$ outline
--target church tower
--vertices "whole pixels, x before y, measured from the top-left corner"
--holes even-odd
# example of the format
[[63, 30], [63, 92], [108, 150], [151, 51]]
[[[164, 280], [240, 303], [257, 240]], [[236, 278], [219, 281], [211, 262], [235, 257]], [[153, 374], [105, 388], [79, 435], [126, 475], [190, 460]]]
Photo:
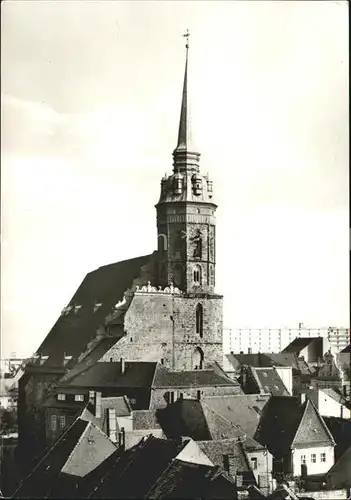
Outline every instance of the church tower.
[[217, 206], [213, 199], [213, 184], [208, 175], [202, 175], [200, 171], [200, 154], [192, 143], [188, 95], [188, 72], [189, 46], [187, 34], [185, 70], [177, 145], [173, 153], [173, 174], [165, 175], [161, 181], [161, 191], [160, 198], [156, 206], [157, 214], [158, 248], [157, 254], [158, 284], [162, 287], [172, 284], [182, 292], [173, 298], [172, 313], [173, 330], [172, 339], [173, 360], [171, 366], [176, 370], [202, 369], [215, 361], [222, 365], [223, 307], [223, 297], [215, 293], [216, 239], [216, 223], [215, 214]]
[[200, 154], [193, 145], [191, 136], [188, 95], [188, 57], [189, 47], [187, 35], [185, 70], [179, 128], [177, 145], [173, 153], [173, 173], [164, 177], [161, 182], [161, 194], [157, 206], [158, 254], [158, 280], [161, 285], [166, 286], [171, 282], [181, 290], [187, 293], [197, 293], [210, 294], [214, 292], [215, 282], [215, 213], [217, 206], [213, 200], [213, 184], [207, 175], [201, 175], [199, 166]]

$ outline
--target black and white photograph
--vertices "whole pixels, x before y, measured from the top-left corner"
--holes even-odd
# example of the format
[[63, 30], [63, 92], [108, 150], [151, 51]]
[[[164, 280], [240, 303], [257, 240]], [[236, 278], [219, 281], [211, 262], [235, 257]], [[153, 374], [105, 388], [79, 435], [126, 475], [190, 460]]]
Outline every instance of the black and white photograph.
[[344, 0], [6, 0], [1, 2], [1, 324], [0, 347], [0, 498], [49, 499], [344, 500], [351, 499], [351, 386], [349, 168], [349, 4]]

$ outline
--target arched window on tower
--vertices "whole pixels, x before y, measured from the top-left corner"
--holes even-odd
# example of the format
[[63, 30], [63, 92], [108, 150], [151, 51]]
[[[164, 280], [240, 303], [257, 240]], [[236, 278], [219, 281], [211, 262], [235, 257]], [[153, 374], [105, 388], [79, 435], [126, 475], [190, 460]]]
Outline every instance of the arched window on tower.
[[199, 286], [201, 286], [201, 278], [202, 280], [201, 271], [201, 267], [198, 265], [194, 267], [193, 275], [194, 285]]
[[200, 303], [196, 305], [195, 313], [196, 317], [196, 333], [200, 335], [200, 337], [203, 337], [203, 307]]
[[204, 365], [204, 354], [201, 348], [199, 347], [197, 347], [194, 352], [193, 357], [193, 370], [199, 369], [203, 369]]

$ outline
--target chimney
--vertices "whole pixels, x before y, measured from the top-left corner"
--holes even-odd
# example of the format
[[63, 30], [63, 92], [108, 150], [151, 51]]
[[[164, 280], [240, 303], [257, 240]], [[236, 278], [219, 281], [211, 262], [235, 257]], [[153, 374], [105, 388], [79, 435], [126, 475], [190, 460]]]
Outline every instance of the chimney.
[[197, 400], [200, 401], [201, 399], [201, 390], [197, 390]]
[[252, 349], [250, 346], [248, 349], [248, 354], [252, 354]]
[[119, 446], [123, 449], [125, 449], [125, 430], [123, 426], [120, 431], [118, 436]]
[[347, 386], [345, 385], [343, 385], [343, 395], [346, 399], [347, 397]]
[[101, 418], [101, 399], [102, 393], [100, 392], [95, 392], [95, 414], [96, 418]]
[[89, 391], [89, 402], [93, 405], [95, 405], [95, 391]]
[[306, 395], [307, 397], [306, 393], [302, 393], [301, 392], [300, 397], [301, 404], [304, 404], [306, 400]]
[[121, 357], [120, 360], [120, 365], [121, 373], [124, 374], [125, 372], [125, 359]]
[[116, 442], [116, 412], [115, 408], [109, 408], [107, 409], [108, 423], [108, 434], [110, 438], [113, 442]]

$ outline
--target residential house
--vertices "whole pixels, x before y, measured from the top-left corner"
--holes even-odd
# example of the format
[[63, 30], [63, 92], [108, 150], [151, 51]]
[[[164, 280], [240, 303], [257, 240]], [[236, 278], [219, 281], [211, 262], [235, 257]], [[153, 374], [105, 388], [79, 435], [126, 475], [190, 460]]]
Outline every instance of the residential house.
[[313, 404], [308, 398], [302, 406], [298, 398], [290, 397], [272, 397], [264, 408], [256, 434], [255, 439], [266, 446], [274, 457], [273, 468], [275, 472], [280, 472], [294, 476], [322, 474], [327, 472], [334, 463], [334, 450], [335, 442], [323, 419]]
[[319, 388], [333, 388], [339, 391], [343, 391], [344, 384], [343, 377], [343, 373], [337, 363], [336, 358], [329, 350], [324, 356], [324, 360], [322, 365], [317, 367], [311, 381], [311, 386]]
[[332, 388], [325, 388], [321, 389], [317, 388], [315, 389], [311, 389], [306, 391], [305, 395], [312, 401], [322, 417], [338, 417], [347, 419], [351, 419], [351, 404], [347, 401], [345, 397], [336, 390]]
[[266, 368], [249, 366], [243, 366], [239, 380], [241, 384], [243, 391], [248, 394], [269, 394], [277, 396], [287, 396], [292, 395], [292, 367], [282, 367], [281, 370], [284, 371], [285, 378], [291, 382], [289, 388], [291, 392], [288, 390], [279, 374], [277, 367], [270, 367]]
[[342, 372], [343, 376], [343, 389], [344, 395], [351, 399], [351, 392], [350, 388], [351, 382], [351, 344], [347, 345], [343, 350], [336, 354], [336, 362], [338, 366]]

